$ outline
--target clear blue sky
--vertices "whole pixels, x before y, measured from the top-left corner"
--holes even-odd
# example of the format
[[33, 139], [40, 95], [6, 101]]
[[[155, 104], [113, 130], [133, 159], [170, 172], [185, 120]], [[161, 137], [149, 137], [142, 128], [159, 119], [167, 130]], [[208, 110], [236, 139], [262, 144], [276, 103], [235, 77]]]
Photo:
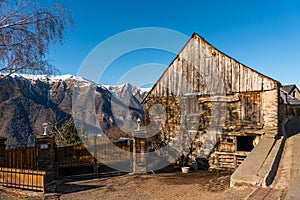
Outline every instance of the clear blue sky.
[[[161, 27], [175, 30], [190, 36], [194, 32], [196, 32], [217, 48], [235, 59], [248, 66], [279, 81], [283, 84], [295, 83], [300, 87], [300, 1], [287, 1], [229, 0], [202, 1], [156, 0], [147, 1], [139, 0], [111, 0], [107, 1], [95, 0], [76, 1], [72, 0], [57, 0], [71, 10], [76, 25], [73, 31], [68, 31], [66, 40], [63, 46], [57, 46], [51, 51], [49, 58], [60, 70], [62, 74], [70, 73], [76, 75], [83, 61], [93, 48], [106, 39], [120, 32], [135, 28], [146, 27]], [[108, 73], [111, 77], [120, 76], [123, 72], [138, 64], [153, 62], [159, 62], [168, 65], [175, 56], [164, 52], [160, 56], [156, 57], [160, 52], [150, 50], [142, 56], [138, 53], [129, 55], [126, 61], [114, 65]], [[113, 78], [104, 80], [101, 84], [113, 84], [117, 81]]]

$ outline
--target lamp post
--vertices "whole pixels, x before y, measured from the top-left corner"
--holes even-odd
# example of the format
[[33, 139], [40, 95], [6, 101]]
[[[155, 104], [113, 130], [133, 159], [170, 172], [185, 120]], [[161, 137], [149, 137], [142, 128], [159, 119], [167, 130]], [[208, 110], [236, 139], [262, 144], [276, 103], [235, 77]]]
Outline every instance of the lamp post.
[[44, 122], [46, 123], [43, 123], [44, 130], [43, 135], [46, 136], [47, 134], [47, 127], [48, 123]]

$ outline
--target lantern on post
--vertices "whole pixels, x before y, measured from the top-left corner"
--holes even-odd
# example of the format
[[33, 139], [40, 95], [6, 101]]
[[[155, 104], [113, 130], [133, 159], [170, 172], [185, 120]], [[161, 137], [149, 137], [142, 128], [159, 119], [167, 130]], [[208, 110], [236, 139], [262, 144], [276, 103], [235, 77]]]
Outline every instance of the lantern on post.
[[47, 129], [48, 123], [44, 122], [46, 123], [43, 123], [43, 126], [44, 130], [43, 135], [45, 135], [46, 137], [47, 133]]
[[133, 142], [133, 174], [141, 174], [146, 173], [146, 131], [141, 129], [141, 120], [139, 117], [136, 122], [137, 122], [137, 128], [134, 132], [133, 137], [134, 135]]
[[140, 126], [141, 124], [141, 120], [138, 116], [137, 121], [137, 131], [141, 131]]

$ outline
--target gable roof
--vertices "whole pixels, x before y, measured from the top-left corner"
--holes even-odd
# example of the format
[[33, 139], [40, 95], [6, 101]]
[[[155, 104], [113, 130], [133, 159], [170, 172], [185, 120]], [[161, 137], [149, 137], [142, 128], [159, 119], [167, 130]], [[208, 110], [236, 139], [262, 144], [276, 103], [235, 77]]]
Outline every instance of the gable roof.
[[[144, 99], [142, 103], [144, 103], [152, 96], [158, 95], [159, 92], [163, 91], [163, 95], [178, 95], [180, 89], [175, 82], [179, 80], [172, 80], [172, 75], [178, 79], [178, 75], [174, 75], [178, 69], [178, 66], [182, 68], [180, 72], [183, 72], [183, 66], [188, 67], [186, 63], [181, 62], [186, 61], [188, 56], [192, 59], [187, 61], [192, 63], [192, 67], [196, 67], [196, 70], [202, 69], [203, 65], [199, 66], [201, 65], [197, 62], [201, 60], [209, 59], [213, 60], [217, 58], [223, 59], [227, 59], [230, 64], [229, 68], [233, 67], [232, 68], [232, 72], [230, 74], [226, 74], [226, 78], [233, 76], [234, 71], [240, 74], [239, 77], [232, 78], [226, 86], [230, 85], [230, 91], [233, 92], [251, 91], [269, 90], [280, 87], [280, 82], [269, 77], [247, 66], [242, 64], [233, 58], [227, 55], [213, 46], [202, 37], [196, 33], [193, 34], [185, 45], [176, 57], [171, 63], [165, 71], [160, 78], [155, 84]], [[169, 87], [176, 88], [176, 91], [174, 93], [168, 90], [164, 92], [163, 86], [166, 82]], [[227, 65], [226, 67], [224, 63], [217, 66], [217, 68], [221, 66], [225, 72]], [[214, 87], [214, 85], [207, 85], [204, 90], [209, 91], [208, 87]], [[207, 76], [207, 74], [200, 74], [201, 75]], [[228, 80], [223, 79], [224, 83]], [[201, 53], [199, 51], [207, 51]], [[192, 77], [188, 77], [187, 80], [188, 80]], [[209, 67], [214, 67], [216, 66], [207, 66]], [[197, 80], [200, 78], [196, 76]], [[194, 68], [189, 70], [195, 70]], [[218, 69], [214, 71], [220, 71]], [[185, 79], [180, 77], [179, 79]], [[241, 82], [242, 79], [245, 82]], [[207, 65], [207, 63], [203, 64]], [[250, 88], [254, 88], [253, 90]]]
[[296, 88], [298, 87], [294, 84], [290, 84], [292, 85], [284, 85], [282, 86], [283, 90], [285, 90], [288, 94], [292, 94], [290, 93]]
[[[291, 96], [293, 95], [288, 94], [288, 92], [282, 87], [280, 90], [280, 95], [284, 102], [284, 104], [293, 105], [300, 105], [300, 100], [295, 97]], [[289, 84], [288, 86], [290, 86]]]

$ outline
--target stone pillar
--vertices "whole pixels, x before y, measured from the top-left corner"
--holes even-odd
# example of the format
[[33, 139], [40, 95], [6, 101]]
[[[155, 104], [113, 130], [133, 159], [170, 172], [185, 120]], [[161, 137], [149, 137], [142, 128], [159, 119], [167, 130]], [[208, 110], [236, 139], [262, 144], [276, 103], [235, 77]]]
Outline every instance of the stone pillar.
[[262, 104], [263, 114], [264, 124], [263, 129], [265, 133], [265, 136], [269, 137], [273, 137], [277, 135], [279, 130], [279, 89], [273, 89], [275, 90], [265, 91], [263, 92], [262, 97]]
[[146, 131], [140, 130], [141, 131], [136, 131], [134, 132], [133, 147], [133, 173], [136, 174], [142, 174], [147, 172], [146, 165], [146, 143]]
[[40, 135], [38, 136], [37, 137], [36, 145], [37, 151], [37, 169], [42, 171], [46, 171], [47, 172], [46, 181], [49, 182], [55, 179], [56, 178], [55, 167], [55, 139], [54, 135], [50, 136], [46, 135]]
[[7, 138], [1, 137], [0, 138], [0, 167], [5, 167], [5, 150], [6, 146], [5, 143], [7, 140]]

